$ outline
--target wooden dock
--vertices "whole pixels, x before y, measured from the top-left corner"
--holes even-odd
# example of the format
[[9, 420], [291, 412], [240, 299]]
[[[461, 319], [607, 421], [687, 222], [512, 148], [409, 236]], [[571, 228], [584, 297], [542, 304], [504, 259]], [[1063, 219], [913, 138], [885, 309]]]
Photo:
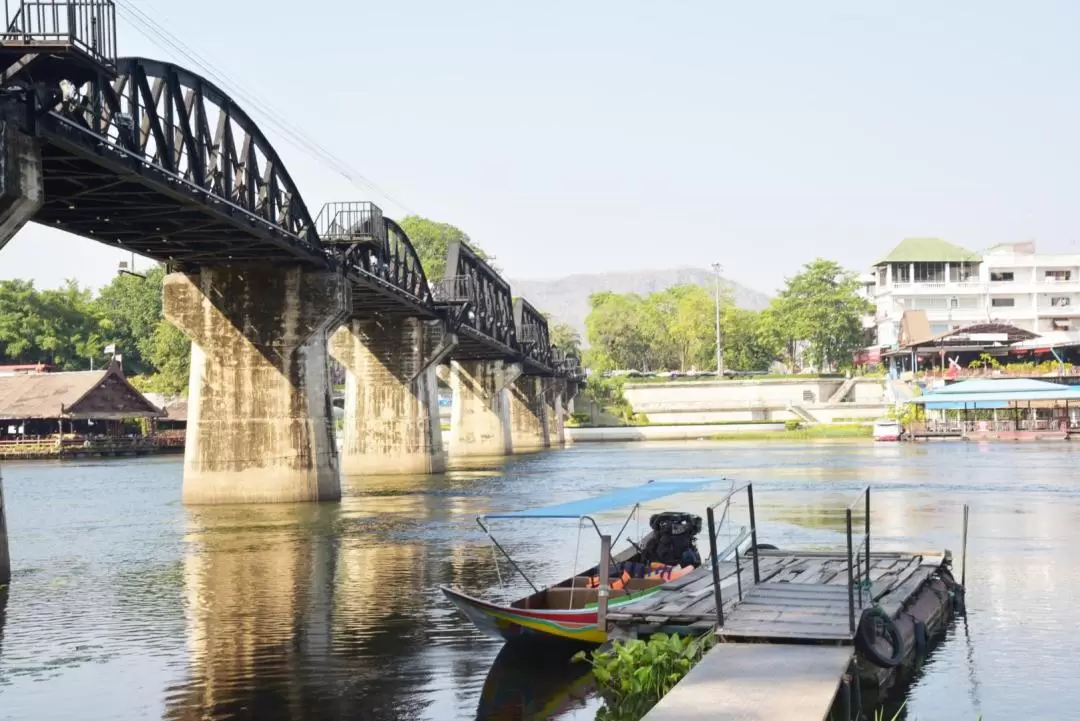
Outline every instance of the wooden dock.
[[[754, 585], [751, 558], [744, 551], [740, 560], [743, 599], [740, 604], [733, 560], [719, 564], [726, 618], [720, 635], [733, 639], [780, 639], [792, 637], [812, 638], [814, 634], [825, 634], [828, 639], [850, 642], [848, 594], [847, 557], [843, 552], [760, 550], [759, 555], [760, 584]], [[657, 632], [701, 633], [718, 625], [710, 564], [705, 564], [690, 574], [665, 585], [657, 592], [608, 614], [607, 619], [615, 628], [610, 632], [617, 637], [635, 637]], [[891, 593], [925, 566], [937, 568], [943, 556], [897, 552], [872, 552], [870, 561], [870, 592], [863, 594], [863, 605], [869, 605], [871, 599], [882, 604]], [[795, 628], [792, 624], [814, 628]]]
[[[751, 563], [742, 562], [743, 592], [739, 600], [733, 563], [720, 564], [729, 572], [722, 574], [724, 624], [704, 618], [708, 611], [715, 613], [710, 573], [696, 572], [662, 588], [658, 594], [613, 614], [611, 620], [629, 636], [660, 631], [682, 632], [715, 628], [719, 643], [646, 716], [644, 721], [707, 718], [722, 721], [823, 721], [836, 701], [837, 692], [856, 655], [852, 631], [846, 554], [839, 552], [759, 550], [760, 583], [753, 584]], [[939, 572], [949, 558], [948, 554], [875, 552], [870, 555], [870, 587], [860, 602], [856, 594], [855, 620], [857, 624], [864, 608], [875, 604], [891, 618], [899, 618]], [[927, 614], [927, 632], [938, 632], [949, 614], [943, 602], [933, 595], [933, 610]], [[872, 682], [882, 684], [892, 669], [879, 669], [869, 664]], [[906, 662], [918, 652], [912, 636], [904, 632]]]
[[853, 656], [852, 647], [779, 644], [718, 644], [645, 716], [645, 721], [693, 721], [697, 719], [715, 721], [818, 721], [825, 718], [832, 705], [843, 674], [847, 671]]

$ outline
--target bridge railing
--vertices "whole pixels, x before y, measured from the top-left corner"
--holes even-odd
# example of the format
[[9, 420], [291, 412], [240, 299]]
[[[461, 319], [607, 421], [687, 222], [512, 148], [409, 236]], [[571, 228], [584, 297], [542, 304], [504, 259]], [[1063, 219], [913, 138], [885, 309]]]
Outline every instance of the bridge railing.
[[386, 229], [381, 209], [372, 203], [365, 201], [326, 202], [315, 220], [316, 232], [323, 242], [355, 243], [367, 239], [382, 245], [386, 243]]
[[115, 66], [117, 57], [115, 4], [110, 0], [5, 0], [5, 31], [2, 36], [3, 45], [21, 43], [27, 46], [42, 45], [64, 45], [76, 48], [95, 60], [109, 66]]
[[476, 294], [475, 284], [472, 277], [461, 275], [437, 280], [430, 283], [433, 300], [438, 303], [462, 303], [475, 300]]

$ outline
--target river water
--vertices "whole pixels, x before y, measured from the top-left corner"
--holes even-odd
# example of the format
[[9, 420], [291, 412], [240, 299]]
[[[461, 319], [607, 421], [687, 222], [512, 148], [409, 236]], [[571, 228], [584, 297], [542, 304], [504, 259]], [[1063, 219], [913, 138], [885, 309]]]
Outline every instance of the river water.
[[[966, 619], [955, 622], [907, 691], [908, 719], [1026, 719], [1071, 717], [1080, 705], [1072, 637], [1080, 595], [1080, 444], [920, 444], [827, 443], [785, 444], [690, 443], [595, 444], [511, 458], [495, 466], [460, 468], [443, 476], [347, 480], [341, 504], [186, 508], [179, 503], [182, 470], [179, 458], [52, 464], [6, 464], [3, 469], [14, 576], [7, 598], [0, 591], [0, 719], [359, 719], [592, 718], [598, 706], [581, 665], [566, 667], [499, 654], [501, 645], [479, 634], [441, 597], [439, 583], [481, 592], [499, 585], [490, 546], [475, 524], [476, 514], [554, 502], [658, 477], [720, 475], [755, 482], [762, 542], [819, 547], [841, 543], [842, 508], [864, 484], [872, 483], [874, 548], [951, 548], [959, 561], [962, 503], [971, 503]], [[501, 522], [495, 530], [528, 574], [548, 583], [570, 574], [576, 537], [573, 523]], [[703, 507], [711, 495], [692, 494], [649, 504], [647, 511]], [[595, 559], [596, 543], [583, 535], [581, 566]], [[507, 579], [502, 566], [508, 596], [524, 591], [520, 578]], [[610, 513], [605, 524], [616, 531], [622, 517]]]

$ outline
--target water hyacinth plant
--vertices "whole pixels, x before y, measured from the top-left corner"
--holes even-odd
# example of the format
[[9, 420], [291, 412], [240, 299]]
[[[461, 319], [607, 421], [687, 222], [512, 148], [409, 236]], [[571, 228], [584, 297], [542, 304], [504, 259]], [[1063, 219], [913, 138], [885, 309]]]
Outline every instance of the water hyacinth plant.
[[699, 637], [682, 637], [674, 635], [654, 634], [646, 641], [636, 639], [623, 642], [615, 641], [610, 648], [593, 650], [591, 656], [582, 651], [575, 655], [574, 660], [589, 662], [605, 705], [597, 713], [597, 721], [638, 721], [672, 688], [679, 682], [715, 642], [715, 634], [707, 633]]

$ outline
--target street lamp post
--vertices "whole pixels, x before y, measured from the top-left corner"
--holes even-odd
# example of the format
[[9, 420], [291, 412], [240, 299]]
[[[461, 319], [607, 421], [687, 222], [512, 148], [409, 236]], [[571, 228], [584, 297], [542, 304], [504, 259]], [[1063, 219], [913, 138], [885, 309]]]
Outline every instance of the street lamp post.
[[711, 266], [714, 272], [715, 282], [716, 329], [716, 356], [717, 378], [723, 378], [723, 356], [721, 340], [720, 303], [720, 273], [724, 267], [719, 263], [713, 263]]

